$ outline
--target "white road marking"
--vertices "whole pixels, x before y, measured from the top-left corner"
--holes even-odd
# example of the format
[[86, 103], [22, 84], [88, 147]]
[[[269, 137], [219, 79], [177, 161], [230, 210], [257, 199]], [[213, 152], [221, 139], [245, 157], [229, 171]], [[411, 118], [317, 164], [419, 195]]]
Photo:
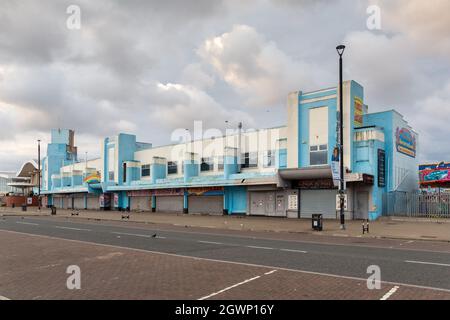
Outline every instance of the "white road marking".
[[417, 261], [406, 260], [405, 262], [408, 263], [419, 264], [434, 265], [439, 266], [443, 266], [450, 267], [450, 264], [438, 263], [429, 262]]
[[[346, 276], [334, 274], [317, 272], [298, 269], [285, 268], [273, 266], [240, 262], [198, 257], [185, 255], [141, 249], [116, 245], [98, 243], [80, 240], [67, 239], [59, 237], [34, 234], [30, 233], [0, 229], [0, 232], [5, 232], [36, 237], [41, 238], [57, 240], [62, 240], [77, 243], [88, 245], [108, 247], [109, 248], [116, 248], [144, 253], [149, 253], [174, 257], [204, 261], [224, 263], [234, 265], [238, 265], [268, 269], [275, 269], [284, 271], [308, 274], [344, 279], [359, 281], [366, 283], [367, 279], [358, 277]], [[431, 290], [450, 293], [450, 289], [439, 288], [433, 287], [402, 283], [387, 281], [380, 281], [380, 283], [402, 286], [406, 287]]]
[[197, 242], [207, 244], [220, 245], [224, 245], [224, 243], [217, 242], [205, 241], [199, 241], [201, 240], [197, 241]]
[[[133, 236], [140, 237], [148, 238], [152, 238], [154, 237], [151, 235], [138, 234], [128, 233], [116, 232], [112, 232], [110, 233], [121, 235]], [[153, 238], [157, 238], [165, 239], [165, 237], [161, 237], [157, 236]]]
[[306, 255], [307, 251], [298, 250], [288, 249], [280, 249], [280, 251], [290, 252], [297, 253], [305, 253]]
[[278, 270], [273, 270], [271, 271], [267, 272], [263, 275], [269, 275], [274, 273]]
[[221, 290], [211, 294], [198, 299], [199, 300], [205, 300], [212, 297], [239, 286], [250, 282], [260, 278], [262, 276], [257, 276], [243, 281], [239, 283], [233, 285]]
[[394, 286], [391, 290], [384, 295], [380, 300], [388, 300], [399, 288], [399, 286]]
[[38, 225], [40, 224], [28, 222], [16, 221], [17, 224], [32, 225]]
[[0, 295], [0, 300], [11, 300], [9, 298], [5, 297]]
[[55, 226], [55, 228], [62, 229], [72, 230], [81, 231], [93, 231], [89, 229], [75, 228], [60, 226]]
[[274, 250], [274, 248], [269, 247], [253, 246], [245, 246], [248, 248], [258, 249], [269, 250]]

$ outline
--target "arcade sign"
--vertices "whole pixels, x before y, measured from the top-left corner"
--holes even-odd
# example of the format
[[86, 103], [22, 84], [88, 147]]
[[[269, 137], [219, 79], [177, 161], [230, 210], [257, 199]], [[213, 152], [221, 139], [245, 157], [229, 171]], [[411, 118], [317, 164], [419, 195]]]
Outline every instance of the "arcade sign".
[[416, 156], [416, 139], [414, 135], [409, 129], [405, 128], [397, 128], [396, 133], [396, 147], [397, 151], [411, 157], [415, 158]]

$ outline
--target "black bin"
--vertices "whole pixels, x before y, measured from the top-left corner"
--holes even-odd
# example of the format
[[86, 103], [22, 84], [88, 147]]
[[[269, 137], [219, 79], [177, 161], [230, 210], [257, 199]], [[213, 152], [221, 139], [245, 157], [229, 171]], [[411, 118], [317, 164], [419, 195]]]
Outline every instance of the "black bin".
[[315, 231], [322, 231], [323, 229], [323, 215], [321, 214], [313, 214], [312, 217], [312, 229]]
[[24, 204], [22, 206], [22, 211], [27, 211], [27, 206], [28, 205]]
[[53, 206], [51, 208], [51, 215], [56, 215], [56, 208], [57, 207]]

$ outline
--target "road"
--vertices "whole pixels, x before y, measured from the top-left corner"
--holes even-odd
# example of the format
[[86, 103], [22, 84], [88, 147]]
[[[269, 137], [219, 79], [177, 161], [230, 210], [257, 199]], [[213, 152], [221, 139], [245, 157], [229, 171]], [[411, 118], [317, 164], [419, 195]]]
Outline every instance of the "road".
[[[324, 281], [323, 288], [327, 288], [327, 281], [343, 280], [354, 281], [364, 285], [368, 276], [367, 267], [374, 265], [379, 266], [381, 271], [381, 279], [387, 291], [374, 297], [381, 298], [397, 287], [404, 287], [412, 290], [444, 294], [444, 299], [450, 299], [450, 244], [446, 243], [435, 244], [424, 242], [384, 240], [323, 238], [312, 240], [306, 236], [298, 235], [290, 237], [267, 235], [263, 233], [249, 235], [245, 232], [209, 231], [153, 225], [144, 225], [138, 226], [125, 223], [116, 223], [50, 218], [35, 218], [5, 217], [0, 220], [0, 233], [11, 235], [45, 236], [49, 239], [65, 239], [88, 245], [101, 245], [105, 247], [137, 250], [141, 253], [164, 255], [174, 259], [198, 258], [197, 261], [231, 265], [235, 268], [264, 268], [254, 274], [250, 272], [247, 278], [225, 281], [219, 298], [225, 298], [228, 291], [239, 290], [239, 286], [245, 287], [247, 283], [261, 281], [258, 277], [268, 277], [277, 272], [297, 273], [296, 277], [304, 276], [319, 277]], [[265, 298], [249, 290], [242, 293], [242, 298]], [[213, 298], [218, 295], [212, 289], [210, 294], [185, 297], [194, 298]], [[324, 294], [311, 292], [313, 298], [321, 298]], [[215, 272], [223, 266], [215, 267]], [[339, 292], [335, 292], [335, 297], [339, 297]], [[155, 298], [163, 296], [156, 294]], [[0, 295], [7, 295], [1, 291]], [[19, 291], [17, 298], [21, 298]], [[222, 288], [219, 283], [217, 288]]]

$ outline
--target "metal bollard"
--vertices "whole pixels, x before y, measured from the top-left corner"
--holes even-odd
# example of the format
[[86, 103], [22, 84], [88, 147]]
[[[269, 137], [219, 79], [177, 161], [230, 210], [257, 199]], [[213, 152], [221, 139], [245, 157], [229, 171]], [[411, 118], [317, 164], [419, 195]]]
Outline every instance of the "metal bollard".
[[367, 222], [363, 222], [362, 225], [363, 234], [367, 233], [365, 232], [369, 233], [369, 222], [367, 219]]

